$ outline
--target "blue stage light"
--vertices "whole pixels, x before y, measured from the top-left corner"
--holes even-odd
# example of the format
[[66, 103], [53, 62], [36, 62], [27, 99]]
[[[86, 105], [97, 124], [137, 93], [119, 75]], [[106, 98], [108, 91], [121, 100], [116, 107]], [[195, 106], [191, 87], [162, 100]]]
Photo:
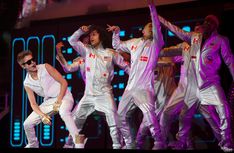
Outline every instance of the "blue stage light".
[[119, 96], [118, 99], [120, 102], [122, 98], [122, 96]]
[[124, 89], [124, 83], [119, 83], [119, 89]]
[[70, 65], [71, 63], [72, 65], [72, 61], [71, 61], [66, 62]]
[[168, 35], [169, 37], [173, 37], [175, 35], [170, 31], [168, 29]]
[[119, 70], [119, 76], [124, 76], [124, 70]]
[[125, 35], [125, 31], [123, 30], [119, 32], [120, 37], [124, 37]]
[[72, 79], [72, 74], [67, 74], [66, 77], [69, 81], [70, 80]]
[[184, 26], [182, 29], [187, 32], [190, 32], [191, 31], [191, 27], [189, 26]]
[[67, 51], [68, 54], [72, 54], [73, 50], [72, 48], [68, 48]]

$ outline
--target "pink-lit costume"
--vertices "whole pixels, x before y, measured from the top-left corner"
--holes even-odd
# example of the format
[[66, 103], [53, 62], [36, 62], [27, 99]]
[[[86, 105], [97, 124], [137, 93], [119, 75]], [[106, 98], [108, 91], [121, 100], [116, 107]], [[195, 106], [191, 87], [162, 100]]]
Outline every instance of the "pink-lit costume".
[[[156, 116], [158, 119], [159, 120], [163, 110], [167, 103], [173, 92], [176, 88], [176, 83], [174, 78], [175, 72], [175, 65], [172, 57], [159, 57], [156, 68], [154, 72], [155, 74], [154, 85], [155, 95], [154, 93], [155, 99], [155, 110]], [[136, 140], [138, 150], [139, 149], [144, 149], [143, 146], [144, 142], [149, 130], [146, 124], [147, 122], [143, 120], [138, 130]]]
[[[173, 54], [177, 53], [177, 55], [182, 54], [182, 56], [175, 56], [174, 58], [174, 62], [178, 63], [178, 62], [182, 63], [180, 71], [180, 79], [177, 87], [170, 98], [168, 103], [167, 104], [164, 108], [160, 119], [160, 124], [163, 137], [168, 138], [168, 134], [170, 133], [170, 129], [172, 121], [177, 117], [178, 117], [182, 110], [185, 105], [184, 98], [185, 98], [185, 94], [188, 82], [186, 81], [188, 80], [187, 75], [189, 73], [190, 53], [190, 46], [188, 43], [184, 42], [175, 46], [164, 48], [163, 51], [164, 52], [169, 55], [173, 55]], [[199, 110], [206, 120], [210, 125], [216, 138], [220, 140], [219, 120], [217, 114], [216, 114], [214, 106], [205, 106], [201, 105]], [[189, 146], [190, 141], [188, 136], [187, 138], [186, 144], [187, 146], [185, 147], [190, 147], [192, 146]], [[180, 123], [180, 130], [182, 125]]]
[[183, 110], [183, 114], [181, 116], [181, 121], [182, 125], [177, 135], [183, 149], [183, 147], [185, 142], [191, 126], [191, 119], [196, 110], [199, 105], [206, 106], [213, 105], [217, 111], [220, 121], [220, 127], [221, 141], [219, 144], [222, 149], [229, 148], [232, 146], [232, 139], [230, 119], [230, 109], [227, 103], [225, 95], [220, 83], [220, 78], [218, 72], [221, 65], [221, 57], [228, 67], [230, 71], [233, 78], [234, 78], [234, 57], [229, 46], [229, 42], [227, 38], [218, 34], [215, 30], [208, 39], [204, 43], [201, 47], [202, 39], [202, 34], [194, 32], [186, 32], [162, 18], [163, 17], [159, 17], [161, 23], [170, 30], [174, 33], [181, 39], [191, 44], [191, 48], [189, 53], [191, 58], [189, 65], [190, 67], [187, 75], [187, 79], [188, 85], [185, 92], [185, 106]]
[[155, 113], [154, 92], [154, 69], [156, 65], [159, 53], [164, 43], [160, 25], [155, 7], [153, 4], [149, 5], [151, 14], [153, 37], [153, 39], [144, 40], [143, 38], [139, 38], [131, 39], [127, 41], [120, 41], [119, 33], [113, 33], [113, 39], [112, 43], [114, 48], [131, 54], [131, 69], [130, 69], [128, 82], [121, 100], [118, 107], [118, 114], [121, 122], [120, 126], [120, 130], [123, 137], [126, 145], [126, 149], [135, 149], [135, 142], [132, 137], [130, 133], [129, 122], [128, 124], [127, 119], [133, 110], [137, 107], [139, 107], [143, 114], [143, 117], [146, 122], [145, 124], [149, 127], [151, 134], [155, 140], [155, 144], [153, 149], [157, 149], [162, 148], [163, 140], [161, 136], [160, 127], [157, 120]]

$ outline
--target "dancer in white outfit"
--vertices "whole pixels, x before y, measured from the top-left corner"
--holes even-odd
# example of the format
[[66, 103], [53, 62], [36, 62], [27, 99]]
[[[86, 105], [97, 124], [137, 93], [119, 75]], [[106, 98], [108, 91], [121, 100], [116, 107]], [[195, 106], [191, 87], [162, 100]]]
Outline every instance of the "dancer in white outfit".
[[[157, 66], [154, 73], [155, 73], [154, 85], [155, 95], [154, 93], [155, 99], [155, 112], [158, 119], [159, 120], [162, 113], [163, 109], [166, 105], [173, 92], [176, 88], [176, 84], [174, 76], [175, 74], [175, 64], [172, 57], [159, 57], [157, 64]], [[144, 149], [143, 147], [144, 141], [149, 131], [147, 125], [143, 124], [145, 123], [147, 123], [143, 120], [138, 130], [136, 139], [137, 149]], [[163, 52], [163, 51], [164, 50], [160, 51]]]
[[[72, 95], [68, 89], [67, 91], [67, 83], [65, 79], [61, 75], [58, 71], [48, 64], [42, 64], [38, 65], [34, 62], [33, 57], [31, 51], [21, 51], [17, 57], [17, 61], [21, 67], [27, 71], [26, 77], [24, 81], [24, 86], [28, 96], [29, 101], [33, 111], [27, 118], [24, 123], [24, 129], [28, 140], [28, 144], [25, 148], [38, 148], [39, 144], [36, 136], [34, 127], [38, 124], [42, 122], [45, 124], [51, 125], [51, 115], [52, 115], [58, 112], [72, 136], [75, 143], [75, 148], [82, 148], [84, 145], [79, 143], [80, 138], [78, 134], [78, 130], [75, 124], [71, 114], [71, 110], [73, 106], [73, 99]], [[40, 96], [44, 97], [44, 101], [39, 107], [35, 98], [34, 93]]]
[[148, 5], [150, 9], [152, 23], [148, 23], [143, 30], [143, 37], [129, 40], [127, 41], [120, 41], [119, 32], [119, 27], [113, 26], [108, 25], [108, 30], [113, 32], [113, 47], [118, 50], [122, 50], [131, 54], [131, 69], [129, 75], [128, 83], [126, 87], [123, 95], [118, 107], [118, 114], [120, 118], [121, 122], [120, 126], [121, 133], [124, 139], [127, 149], [135, 149], [135, 142], [132, 137], [130, 133], [129, 123], [127, 121], [128, 116], [133, 109], [139, 107], [143, 113], [143, 120], [147, 122], [145, 123], [148, 127], [155, 141], [153, 149], [164, 149], [164, 144], [163, 139], [161, 136], [160, 128], [155, 114], [154, 91], [154, 69], [156, 65], [159, 53], [164, 43], [159, 21], [158, 20], [157, 13], [152, 0], [148, 0]]
[[[106, 118], [109, 128], [113, 144], [113, 149], [117, 149], [121, 148], [119, 133], [117, 126], [118, 121], [117, 114], [117, 108], [113, 98], [111, 82], [114, 76], [114, 64], [116, 64], [123, 69], [128, 73], [129, 69], [128, 65], [120, 54], [116, 52], [112, 49], [108, 48], [108, 37], [105, 30], [97, 26], [92, 26], [91, 28], [87, 26], [83, 26], [74, 32], [69, 41], [70, 45], [85, 59], [85, 63], [86, 83], [84, 96], [81, 100], [78, 105], [77, 111], [75, 113], [77, 118], [78, 128], [80, 132], [88, 116], [96, 110], [105, 113]], [[90, 41], [91, 45], [85, 45], [79, 40], [80, 36], [86, 33], [86, 32], [90, 32]], [[111, 48], [111, 42], [110, 45]]]

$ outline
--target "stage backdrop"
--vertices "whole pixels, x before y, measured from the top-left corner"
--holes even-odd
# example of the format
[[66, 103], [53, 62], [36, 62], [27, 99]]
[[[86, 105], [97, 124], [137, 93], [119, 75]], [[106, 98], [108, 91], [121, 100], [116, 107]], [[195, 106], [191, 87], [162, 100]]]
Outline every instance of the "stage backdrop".
[[[32, 111], [25, 91], [23, 87], [23, 82], [26, 72], [17, 64], [16, 59], [17, 53], [23, 50], [31, 50], [33, 53], [37, 63], [48, 63], [55, 67], [63, 76], [68, 82], [69, 88], [70, 89], [77, 104], [83, 95], [84, 89], [84, 84], [79, 71], [72, 73], [65, 73], [59, 63], [55, 60], [56, 52], [55, 47], [57, 42], [63, 41], [65, 45], [63, 52], [66, 59], [71, 63], [73, 59], [79, 56], [68, 43], [69, 36], [81, 26], [84, 25], [96, 24], [106, 27], [106, 24], [117, 25], [121, 27], [120, 35], [122, 40], [126, 40], [135, 37], [141, 36], [141, 30], [146, 23], [150, 21], [149, 12], [148, 8], [134, 10], [94, 15], [91, 15], [51, 20], [33, 22], [29, 28], [14, 31], [12, 34], [11, 49], [12, 54], [11, 57], [11, 94], [10, 137], [10, 147], [24, 147], [27, 142], [23, 128], [23, 123], [26, 118]], [[93, 113], [88, 119], [85, 125], [83, 132], [88, 136], [89, 140], [87, 144], [87, 148], [111, 148], [112, 143], [109, 134], [109, 130], [106, 124], [103, 114]], [[61, 148], [66, 140], [68, 132], [64, 124], [58, 115], [53, 117], [52, 126], [49, 126], [41, 124], [35, 128], [41, 147], [56, 147]], [[193, 128], [195, 135], [194, 140], [195, 144], [201, 148], [207, 148], [207, 144], [211, 144], [215, 143], [215, 139], [212, 134], [210, 128], [200, 114], [195, 114], [194, 117], [196, 130]], [[112, 83], [114, 96], [114, 99], [117, 105], [120, 100], [126, 85], [128, 77], [126, 73], [117, 67], [115, 67], [115, 76]], [[191, 31], [196, 24], [198, 22], [202, 21], [200, 16], [193, 15], [189, 19], [184, 17], [175, 17], [172, 23], [174, 23], [186, 31]], [[162, 28], [162, 30], [166, 46], [174, 45], [181, 42], [169, 31]], [[142, 117], [142, 115], [138, 109], [132, 120], [133, 126], [137, 129], [132, 129], [132, 133], [136, 133], [138, 127]], [[38, 105], [42, 102], [43, 98], [37, 97]], [[179, 70], [180, 66], [178, 65], [178, 71], [176, 77], [177, 81], [179, 78]]]

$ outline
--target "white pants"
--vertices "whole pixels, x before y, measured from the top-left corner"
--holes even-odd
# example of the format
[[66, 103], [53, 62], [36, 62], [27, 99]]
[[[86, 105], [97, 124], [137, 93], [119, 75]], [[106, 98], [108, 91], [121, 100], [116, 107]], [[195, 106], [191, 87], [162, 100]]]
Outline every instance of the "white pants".
[[[193, 115], [198, 108], [197, 103], [195, 103], [199, 100], [190, 94], [190, 96], [186, 98], [188, 100], [187, 103], [192, 104], [189, 108], [189, 109], [194, 112], [185, 114], [187, 112], [186, 111], [182, 109], [187, 107], [185, 104], [184, 99], [185, 97], [186, 83], [183, 82], [178, 84], [178, 86], [172, 95], [168, 103], [165, 107], [163, 111], [162, 115], [160, 119], [160, 124], [163, 137], [168, 138], [168, 132], [169, 134], [171, 124], [174, 119], [179, 116], [180, 112], [182, 114], [180, 117], [179, 131], [177, 135], [182, 135], [182, 133], [187, 133], [192, 121]], [[215, 107], [210, 105], [209, 106], [203, 105], [202, 104], [199, 108], [199, 112], [203, 115], [206, 120], [210, 125], [217, 140], [221, 140], [220, 136], [219, 121], [217, 113], [215, 111]], [[187, 135], [185, 136], [184, 137], [184, 141], [187, 141], [187, 144], [189, 139], [188, 135]], [[188, 116], [186, 121], [182, 121], [184, 115]], [[195, 91], [191, 93], [194, 93], [196, 97], [196, 91]], [[189, 124], [187, 123], [190, 122]]]
[[94, 96], [92, 95], [84, 95], [82, 99], [81, 99], [75, 112], [74, 113], [74, 118], [79, 131], [80, 132], [81, 131], [86, 120], [88, 116], [94, 112], [96, 110], [104, 113], [105, 114], [107, 123], [109, 127], [110, 133], [110, 135], [112, 139], [113, 145], [112, 145], [114, 149], [119, 149], [121, 146], [120, 142], [119, 131], [117, 125], [118, 121], [117, 112], [117, 108], [113, 98], [113, 95], [109, 93], [104, 93], [106, 94]]
[[129, 124], [127, 120], [132, 111], [138, 107], [142, 111], [143, 115], [143, 120], [147, 123], [143, 123], [150, 129], [151, 134], [155, 140], [155, 143], [161, 143], [162, 141], [161, 133], [159, 124], [155, 114], [154, 100], [153, 96], [153, 92], [141, 89], [133, 89], [131, 90], [125, 90], [125, 91], [119, 104], [118, 110], [118, 114], [120, 118], [121, 123], [120, 126], [120, 130], [125, 142], [127, 150], [128, 149], [134, 149], [135, 145], [135, 140], [134, 142], [133, 137], [130, 133], [130, 128]]
[[[75, 135], [79, 134], [78, 133], [78, 130], [76, 126], [72, 117], [71, 109], [73, 108], [73, 102], [74, 104], [73, 97], [70, 95], [65, 95], [63, 99], [62, 98], [62, 103], [59, 109], [59, 114], [61, 117], [73, 138], [75, 141]], [[40, 116], [36, 113], [33, 111], [27, 118], [24, 122], [24, 128], [28, 142], [28, 147], [32, 147], [34, 148], [38, 147], [39, 144], [36, 136], [34, 127], [40, 123], [42, 122]], [[53, 105], [57, 100], [57, 98], [51, 98], [45, 101], [39, 106], [42, 112], [51, 116], [53, 115]]]
[[[198, 89], [193, 86], [189, 86], [191, 92], [187, 95], [186, 101], [190, 101], [190, 103], [184, 107], [180, 118], [181, 122], [180, 129], [178, 133], [178, 136], [179, 140], [183, 142], [187, 136], [191, 126], [191, 118], [195, 112], [194, 106], [195, 104], [195, 107], [199, 106], [199, 103], [196, 102], [200, 101], [201, 106], [213, 106], [215, 109], [219, 117], [219, 127], [221, 139], [221, 143], [231, 143], [232, 139], [231, 126], [231, 118], [230, 109], [225, 96], [224, 92], [219, 83], [214, 83], [214, 84], [207, 88], [198, 90]], [[211, 116], [212, 118], [212, 114], [210, 114]], [[209, 124], [212, 126], [210, 122]]]
[[177, 117], [178, 117], [181, 111], [185, 104], [184, 101], [185, 89], [186, 87], [184, 83], [182, 82], [183, 83], [179, 83], [177, 88], [174, 91], [167, 104], [164, 108], [161, 115], [160, 120], [160, 125], [162, 134], [165, 139], [168, 139], [168, 137], [170, 133], [170, 127], [172, 123], [173, 120]]
[[[154, 80], [155, 99], [155, 111], [157, 119], [159, 120], [161, 115], [164, 108], [168, 102], [173, 92], [176, 88], [176, 84], [174, 78], [163, 74], [161, 74], [158, 79]], [[148, 133], [148, 129], [149, 130], [146, 124], [144, 123], [148, 123], [144, 120], [143, 119], [138, 130], [136, 140], [138, 150], [143, 148], [144, 141]]]

